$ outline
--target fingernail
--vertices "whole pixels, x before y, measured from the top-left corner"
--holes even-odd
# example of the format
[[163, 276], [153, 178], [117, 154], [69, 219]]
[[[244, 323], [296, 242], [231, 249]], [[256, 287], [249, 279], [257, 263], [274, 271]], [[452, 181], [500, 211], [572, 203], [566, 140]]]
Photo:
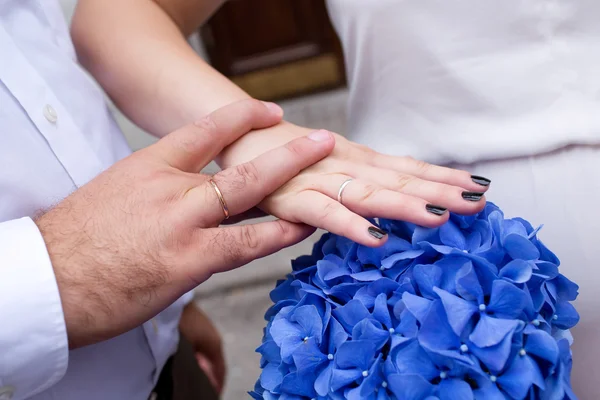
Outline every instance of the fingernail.
[[368, 231], [370, 235], [379, 240], [386, 236], [388, 234], [386, 231], [376, 227], [372, 226], [368, 228]]
[[443, 207], [430, 204], [427, 204], [426, 206], [426, 210], [430, 213], [440, 216], [446, 213], [447, 210], [448, 209]]
[[484, 193], [479, 192], [475, 192], [465, 191], [461, 193], [464, 200], [475, 202], [479, 201], [483, 197]]
[[479, 185], [486, 187], [490, 185], [491, 181], [491, 180], [484, 177], [475, 175], [471, 175], [471, 178], [473, 182]]
[[273, 113], [279, 116], [283, 115], [283, 110], [280, 106], [276, 104], [271, 102], [267, 102], [263, 101], [262, 103]]
[[319, 130], [311, 133], [307, 136], [310, 139], [317, 142], [327, 141], [331, 138], [331, 134], [329, 131], [323, 130]]

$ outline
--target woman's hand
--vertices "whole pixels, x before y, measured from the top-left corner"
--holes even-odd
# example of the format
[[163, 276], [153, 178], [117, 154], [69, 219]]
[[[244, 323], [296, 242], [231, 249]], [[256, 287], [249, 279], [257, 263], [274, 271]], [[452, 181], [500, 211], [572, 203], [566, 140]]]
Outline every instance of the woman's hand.
[[[475, 214], [485, 206], [485, 193], [490, 183], [486, 178], [473, 176], [467, 172], [433, 165], [410, 158], [384, 155], [336, 135], [336, 144], [334, 150], [329, 156], [308, 168], [264, 200], [260, 205], [263, 210], [280, 218], [293, 222], [301, 222], [339, 234], [365, 245], [372, 246], [380, 245], [381, 241], [374, 239], [381, 234], [369, 228], [373, 225], [365, 218], [382, 217], [407, 221], [423, 226], [432, 227], [443, 224], [448, 218], [448, 210], [463, 214]], [[219, 161], [224, 166], [235, 164], [252, 157], [256, 153], [311, 131], [285, 122], [274, 127], [253, 132], [243, 137], [222, 154]], [[337, 200], [340, 188], [350, 178], [343, 191], [341, 205]]]

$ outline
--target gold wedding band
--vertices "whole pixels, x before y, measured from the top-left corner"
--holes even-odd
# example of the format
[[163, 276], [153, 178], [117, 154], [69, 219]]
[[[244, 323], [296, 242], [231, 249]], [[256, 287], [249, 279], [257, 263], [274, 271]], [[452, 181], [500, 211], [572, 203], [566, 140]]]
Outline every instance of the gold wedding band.
[[342, 183], [339, 189], [337, 197], [337, 200], [340, 204], [344, 204], [342, 202], [342, 198], [343, 192], [346, 187], [353, 179], [348, 179]]
[[221, 204], [224, 215], [224, 219], [227, 220], [229, 217], [229, 210], [226, 202], [224, 198], [222, 193], [214, 180], [210, 179], [209, 182], [212, 186], [217, 195], [218, 199]]

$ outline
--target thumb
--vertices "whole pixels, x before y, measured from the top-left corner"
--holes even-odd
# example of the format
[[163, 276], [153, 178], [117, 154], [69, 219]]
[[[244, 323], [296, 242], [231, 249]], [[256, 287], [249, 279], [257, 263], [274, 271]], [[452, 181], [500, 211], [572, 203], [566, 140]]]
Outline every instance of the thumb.
[[198, 172], [217, 156], [223, 149], [251, 130], [269, 127], [280, 122], [283, 115], [282, 109], [275, 104], [250, 99], [236, 102], [217, 110], [198, 121], [183, 127], [169, 134], [153, 145], [147, 148], [146, 151], [152, 153], [165, 161], [173, 167], [186, 172]]
[[229, 270], [242, 266], [252, 261], [266, 256], [304, 240], [314, 232], [315, 228], [302, 224], [293, 223], [283, 220], [277, 220], [253, 224], [214, 228], [202, 230], [201, 241], [203, 264], [203, 271], [196, 271], [199, 275], [207, 278], [212, 274]]

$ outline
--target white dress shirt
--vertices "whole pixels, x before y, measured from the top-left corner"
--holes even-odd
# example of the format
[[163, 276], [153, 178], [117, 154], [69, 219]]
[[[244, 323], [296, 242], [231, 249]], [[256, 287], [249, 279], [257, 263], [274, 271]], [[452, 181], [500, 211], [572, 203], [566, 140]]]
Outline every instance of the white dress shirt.
[[438, 163], [459, 162], [463, 163], [543, 153], [575, 143], [588, 144], [600, 143], [600, 0], [426, 0], [328, 0], [329, 12], [343, 44], [350, 90], [348, 137], [387, 154], [408, 155]]
[[114, 339], [69, 352], [63, 312], [54, 274], [43, 240], [31, 217], [55, 204], [130, 152], [125, 140], [107, 108], [102, 92], [77, 64], [69, 33], [58, 2], [46, 0], [0, 0], [0, 400], [41, 399], [79, 400], [84, 399], [147, 400], [166, 360], [175, 351], [178, 340], [178, 324], [182, 309], [189, 296], [185, 296], [150, 322]]

